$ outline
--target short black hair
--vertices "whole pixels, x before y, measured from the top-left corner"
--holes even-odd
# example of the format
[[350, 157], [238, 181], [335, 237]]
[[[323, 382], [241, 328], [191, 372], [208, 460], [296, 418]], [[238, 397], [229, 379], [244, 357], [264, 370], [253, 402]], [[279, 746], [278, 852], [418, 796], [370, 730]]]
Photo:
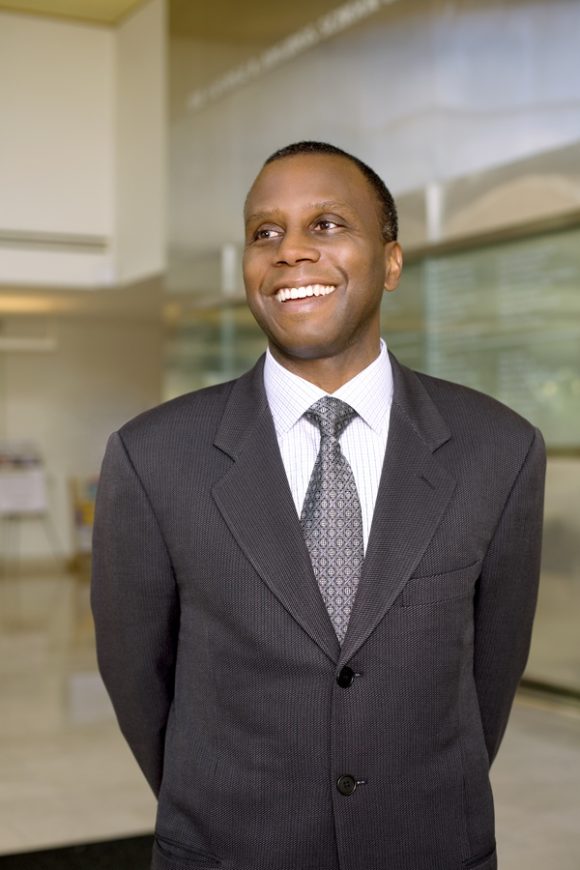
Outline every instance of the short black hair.
[[313, 141], [300, 141], [279, 149], [269, 156], [265, 162], [264, 166], [281, 159], [302, 154], [321, 154], [341, 156], [353, 163], [361, 172], [370, 184], [378, 200], [382, 235], [385, 242], [397, 240], [398, 232], [398, 219], [396, 206], [393, 197], [383, 181], [373, 169], [353, 155], [339, 148], [328, 143]]

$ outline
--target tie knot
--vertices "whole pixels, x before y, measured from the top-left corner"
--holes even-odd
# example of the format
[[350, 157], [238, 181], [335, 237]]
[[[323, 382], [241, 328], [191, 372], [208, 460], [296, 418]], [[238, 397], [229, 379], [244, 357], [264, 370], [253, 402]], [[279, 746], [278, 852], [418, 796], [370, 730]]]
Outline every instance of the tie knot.
[[338, 439], [343, 431], [351, 421], [357, 414], [355, 410], [346, 403], [331, 396], [325, 396], [320, 399], [311, 406], [305, 413], [305, 417], [318, 426], [322, 436], [330, 436]]

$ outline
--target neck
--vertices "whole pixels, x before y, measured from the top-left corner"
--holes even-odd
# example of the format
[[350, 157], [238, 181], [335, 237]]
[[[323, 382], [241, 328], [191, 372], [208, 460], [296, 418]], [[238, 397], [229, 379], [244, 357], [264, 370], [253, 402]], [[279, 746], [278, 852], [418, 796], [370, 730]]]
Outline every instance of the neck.
[[280, 352], [276, 347], [270, 345], [270, 351], [278, 363], [293, 373], [317, 386], [326, 393], [332, 394], [366, 368], [377, 359], [380, 353], [380, 343], [378, 340], [376, 347], [371, 351], [361, 354], [359, 349], [355, 354], [344, 354], [339, 357], [332, 356], [315, 359], [304, 359], [289, 356]]

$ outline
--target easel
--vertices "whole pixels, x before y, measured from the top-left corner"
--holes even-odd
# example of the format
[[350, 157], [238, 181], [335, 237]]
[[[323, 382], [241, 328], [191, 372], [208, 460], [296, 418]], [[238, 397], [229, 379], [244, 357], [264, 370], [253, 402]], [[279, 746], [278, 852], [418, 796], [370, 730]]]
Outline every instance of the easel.
[[[7, 595], [7, 582], [9, 566], [14, 577], [19, 578], [22, 556], [21, 547], [22, 531], [24, 524], [32, 521], [41, 523], [55, 561], [58, 562], [58, 555], [60, 550], [58, 538], [49, 510], [46, 479], [46, 475], [41, 459], [28, 448], [11, 446], [10, 450], [4, 446], [0, 455], [0, 577], [2, 582], [3, 594]], [[22, 605], [19, 584], [17, 584], [17, 596], [16, 608], [20, 615]], [[2, 606], [2, 613], [6, 613], [6, 607]]]
[[6, 577], [8, 565], [14, 566], [14, 573], [19, 576], [21, 561], [21, 541], [23, 524], [31, 521], [40, 522], [52, 554], [57, 564], [60, 550], [60, 545], [56, 529], [49, 512], [45, 511], [41, 513], [6, 513], [0, 512], [0, 577]]

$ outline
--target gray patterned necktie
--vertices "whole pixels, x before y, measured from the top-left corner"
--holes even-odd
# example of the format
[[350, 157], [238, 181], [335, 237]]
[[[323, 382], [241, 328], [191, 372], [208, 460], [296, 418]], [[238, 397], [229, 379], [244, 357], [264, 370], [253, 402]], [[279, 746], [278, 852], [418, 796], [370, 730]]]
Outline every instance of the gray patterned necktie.
[[339, 436], [357, 414], [349, 405], [333, 397], [325, 396], [312, 405], [303, 415], [320, 428], [321, 437], [319, 451], [307, 489], [300, 520], [315, 575], [324, 601], [339, 641], [343, 641], [347, 628], [363, 563], [364, 549], [361, 507], [352, 470], [340, 447]]

